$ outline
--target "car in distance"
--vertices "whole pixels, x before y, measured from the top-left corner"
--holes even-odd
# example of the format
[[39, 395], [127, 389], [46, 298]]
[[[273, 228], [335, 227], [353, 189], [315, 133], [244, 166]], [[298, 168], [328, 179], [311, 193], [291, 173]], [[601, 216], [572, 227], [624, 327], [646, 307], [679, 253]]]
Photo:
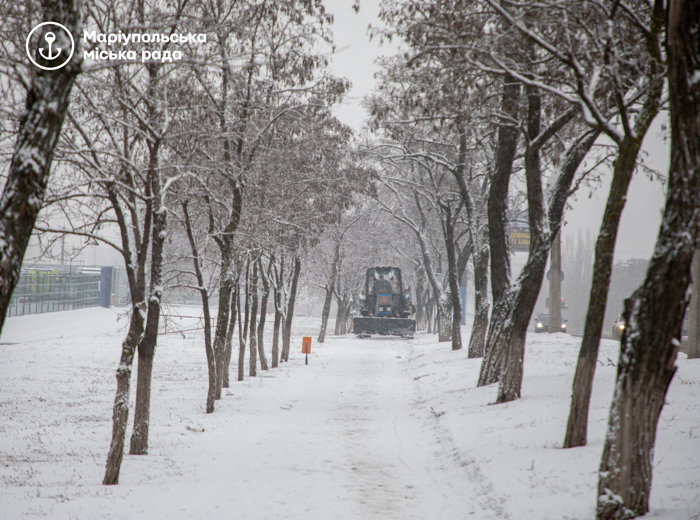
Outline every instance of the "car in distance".
[[[535, 325], [535, 332], [539, 333], [544, 332], [549, 332], [549, 315], [546, 313], [541, 313], [537, 315], [534, 321]], [[563, 332], [567, 332], [567, 327], [566, 320], [562, 319], [560, 331]]]
[[617, 340], [619, 340], [626, 326], [623, 316], [619, 314], [613, 323], [612, 328], [612, 337]]
[[[626, 326], [624, 319], [622, 315], [618, 315], [613, 323], [612, 328], [612, 335], [613, 339], [618, 340], [620, 339], [623, 331], [625, 330]], [[681, 336], [682, 338], [688, 336], [688, 328], [687, 321], [688, 315], [687, 310], [682, 323]]]

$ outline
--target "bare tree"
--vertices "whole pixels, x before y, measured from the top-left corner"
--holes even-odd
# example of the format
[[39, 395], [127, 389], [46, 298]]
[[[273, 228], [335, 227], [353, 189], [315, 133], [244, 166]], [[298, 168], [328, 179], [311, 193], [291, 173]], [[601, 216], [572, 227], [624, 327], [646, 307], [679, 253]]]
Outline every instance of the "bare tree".
[[[457, 261], [457, 255], [468, 256], [469, 252], [468, 240], [461, 249], [457, 243], [460, 237], [455, 235], [454, 228], [456, 218], [462, 209], [462, 204], [455, 192], [454, 182], [450, 174], [439, 165], [430, 162], [423, 154], [408, 149], [395, 155], [397, 159], [404, 162], [405, 166], [396, 165], [385, 177], [384, 182], [392, 195], [395, 203], [391, 206], [380, 200], [382, 207], [413, 232], [419, 246], [419, 256], [435, 298], [439, 341], [452, 341], [452, 347], [456, 350], [461, 349], [461, 335], [459, 327], [461, 316], [461, 306], [457, 284], [461, 273], [457, 273], [457, 264], [466, 267], [466, 261]], [[441, 272], [441, 261], [436, 261], [428, 236], [437, 231], [442, 233], [443, 242], [437, 250], [441, 253], [450, 248], [447, 272], [443, 278], [437, 274]], [[398, 174], [403, 169], [405, 176]], [[453, 294], [456, 288], [457, 294]]]
[[[362, 215], [352, 217], [346, 222], [341, 222], [337, 229], [331, 232], [331, 242], [333, 245], [333, 255], [330, 264], [330, 272], [326, 286], [324, 287], [325, 293], [324, 304], [322, 310], [321, 323], [321, 327], [318, 338], [318, 343], [324, 343], [332, 299], [334, 295], [342, 301], [343, 295], [343, 291], [338, 287], [341, 258], [341, 250], [344, 239], [349, 229], [359, 221]], [[340, 333], [337, 326], [338, 320], [343, 318], [341, 310], [343, 306], [339, 304], [338, 309], [339, 315], [336, 321], [336, 335]]]
[[[621, 5], [622, 14], [618, 14], [615, 4], [608, 12], [608, 23], [615, 24], [618, 17], [631, 17], [629, 24], [636, 28], [644, 20], [638, 28], [642, 35], [643, 46], [637, 54], [636, 68], [647, 77], [641, 86], [637, 85], [638, 73], [629, 78], [626, 85], [621, 70], [612, 79], [613, 84], [611, 88], [622, 125], [622, 133], [613, 130], [599, 118], [598, 123], [606, 134], [614, 140], [618, 148], [609, 195], [596, 245], [590, 296], [580, 353], [574, 377], [571, 408], [567, 424], [564, 448], [585, 445], [587, 437], [587, 419], [592, 385], [597, 358], [613, 261], [613, 254], [619, 223], [627, 192], [644, 136], [661, 108], [664, 66], [661, 46], [663, 27], [663, 1], [657, 0], [651, 5], [645, 4], [638, 9], [644, 14], [642, 19], [638, 13], [630, 16]], [[638, 98], [639, 114], [632, 120], [627, 100]], [[624, 60], [611, 62], [612, 70], [624, 69], [628, 67]], [[609, 49], [617, 45], [622, 45], [609, 36], [606, 45]], [[611, 52], [607, 50], [604, 59], [609, 60]], [[585, 105], [590, 108], [594, 106], [589, 100]]]
[[[160, 305], [163, 292], [162, 277], [163, 253], [167, 225], [165, 176], [171, 173], [163, 162], [163, 152], [170, 125], [173, 106], [164, 101], [170, 74], [176, 67], [165, 67], [159, 63], [136, 64], [119, 62], [106, 67], [97, 67], [78, 84], [81, 94], [79, 109], [69, 114], [71, 130], [64, 142], [66, 155], [75, 172], [86, 179], [79, 190], [64, 197], [67, 202], [86, 196], [110, 203], [97, 213], [97, 219], [87, 227], [75, 227], [69, 220], [70, 232], [91, 239], [101, 240], [115, 247], [123, 255], [131, 297], [132, 309], [129, 330], [122, 344], [120, 362], [116, 372], [117, 386], [113, 410], [112, 440], [107, 458], [104, 484], [116, 484], [119, 478], [129, 410], [130, 379], [135, 351], [139, 351], [139, 366], [134, 433], [131, 440], [131, 453], [146, 453], [148, 448], [151, 374], [160, 318]], [[88, 14], [101, 31], [107, 32], [122, 24], [137, 23], [145, 28], [153, 23], [152, 5], [140, 3], [137, 9], [124, 11], [112, 4], [107, 5], [104, 12], [100, 9], [88, 9]], [[159, 14], [158, 24], [174, 31], [186, 2], [169, 6], [173, 9]], [[98, 235], [103, 225], [117, 227], [122, 245]], [[49, 228], [45, 231], [62, 231]]]
[[214, 410], [216, 395], [216, 364], [212, 342], [210, 309], [209, 304], [208, 290], [205, 284], [199, 257], [199, 250], [196, 242], [188, 209], [188, 201], [182, 202], [182, 209], [185, 228], [191, 248], [192, 254], [192, 260], [199, 291], [201, 295], [204, 321], [205, 351], [206, 355], [209, 379], [209, 384], [206, 402], [206, 412], [211, 414]]
[[643, 515], [648, 512], [656, 431], [668, 387], [676, 370], [675, 362], [680, 344], [681, 325], [688, 302], [688, 289], [692, 257], [697, 247], [700, 230], [700, 47], [700, 4], [686, 0], [672, 0], [668, 6], [667, 27], [668, 76], [671, 111], [671, 158], [668, 188], [662, 222], [645, 281], [625, 303], [624, 319], [627, 325], [622, 334], [617, 379], [599, 473], [597, 508], [597, 519], [602, 520], [621, 520]]
[[533, 11], [526, 5], [512, 7], [493, 0], [485, 1], [512, 28], [517, 29], [520, 36], [567, 70], [566, 80], [552, 82], [515, 70], [492, 52], [491, 59], [523, 84], [554, 95], [567, 102], [579, 106], [587, 124], [612, 140], [617, 148], [610, 191], [596, 247], [591, 293], [578, 365], [573, 386], [572, 406], [564, 446], [569, 447], [585, 444], [588, 406], [606, 303], [618, 227], [628, 188], [645, 134], [661, 108], [664, 62], [660, 44], [663, 30], [663, 3], [659, 0], [651, 4], [647, 1], [602, 3], [558, 2], [538, 4]]
[[[76, 35], [74, 54], [64, 66], [56, 70], [32, 69], [28, 71], [29, 80], [24, 111], [20, 119], [11, 163], [0, 201], [0, 332], [3, 326], [12, 293], [17, 283], [24, 254], [38, 214], [43, 202], [50, 173], [54, 150], [59, 138], [68, 106], [72, 87], [80, 71], [82, 58], [79, 40]], [[50, 20], [59, 22], [75, 35], [81, 34], [80, 9], [80, 0], [42, 1], [43, 20]], [[63, 31], [53, 31], [56, 46], [66, 49], [72, 48], [73, 44]], [[50, 68], [54, 64], [42, 58], [37, 49], [35, 57], [38, 63]], [[11, 78], [8, 89], [18, 88], [17, 78]], [[14, 51], [23, 55], [22, 45], [16, 45]], [[3, 71], [8, 70], [9, 63], [3, 58]], [[42, 37], [51, 30], [45, 27], [40, 33]], [[32, 12], [26, 12], [24, 19], [31, 20]]]

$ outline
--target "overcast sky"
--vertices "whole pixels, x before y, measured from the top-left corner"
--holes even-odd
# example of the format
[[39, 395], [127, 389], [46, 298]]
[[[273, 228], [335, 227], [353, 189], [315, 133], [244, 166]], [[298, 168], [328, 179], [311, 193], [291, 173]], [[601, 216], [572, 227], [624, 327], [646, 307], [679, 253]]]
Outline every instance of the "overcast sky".
[[336, 52], [332, 59], [332, 69], [337, 76], [346, 77], [352, 82], [352, 88], [344, 103], [336, 109], [336, 116], [350, 126], [360, 131], [368, 113], [361, 107], [362, 98], [371, 93], [374, 85], [374, 74], [379, 68], [373, 63], [378, 56], [395, 54], [396, 45], [382, 45], [375, 39], [370, 41], [368, 33], [369, 24], [378, 25], [378, 0], [365, 0], [360, 3], [361, 7], [358, 14], [352, 8], [353, 0], [326, 0], [325, 4], [329, 12], [334, 15], [335, 21], [333, 28]]
[[[362, 0], [359, 15], [352, 10], [353, 0], [326, 0], [327, 9], [335, 16], [334, 33], [337, 52], [333, 57], [332, 67], [336, 75], [348, 78], [352, 83], [352, 88], [346, 101], [336, 109], [336, 116], [359, 132], [367, 115], [361, 104], [362, 98], [371, 92], [374, 84], [374, 74], [377, 70], [374, 60], [379, 56], [395, 54], [396, 45], [380, 45], [377, 40], [369, 41], [367, 28], [371, 24], [378, 24], [377, 14], [379, 1], [375, 0]], [[616, 248], [616, 258], [649, 258], [654, 247], [664, 200], [663, 187], [659, 181], [650, 181], [644, 172], [638, 172], [633, 179], [628, 194], [628, 200], [623, 215]], [[578, 230], [589, 232], [595, 237], [600, 226], [609, 187], [609, 174], [600, 185], [583, 188], [572, 202], [572, 208], [567, 213], [564, 240], [575, 235]], [[668, 169], [668, 143], [663, 140], [660, 117], [649, 131], [644, 146], [648, 165], [666, 174]]]

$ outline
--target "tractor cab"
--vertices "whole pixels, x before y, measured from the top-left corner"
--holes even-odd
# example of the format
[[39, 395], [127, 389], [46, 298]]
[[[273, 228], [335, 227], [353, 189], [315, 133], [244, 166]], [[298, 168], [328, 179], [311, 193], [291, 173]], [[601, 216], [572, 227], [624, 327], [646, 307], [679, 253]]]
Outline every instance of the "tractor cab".
[[364, 289], [360, 293], [360, 316], [353, 319], [353, 329], [356, 334], [364, 337], [374, 334], [412, 336], [415, 331], [415, 321], [412, 317], [413, 311], [409, 288], [404, 286], [399, 267], [374, 267], [367, 269]]
[[410, 295], [408, 288], [404, 293], [400, 269], [395, 267], [376, 267], [367, 270], [365, 288], [360, 297], [361, 311], [362, 316], [409, 316]]

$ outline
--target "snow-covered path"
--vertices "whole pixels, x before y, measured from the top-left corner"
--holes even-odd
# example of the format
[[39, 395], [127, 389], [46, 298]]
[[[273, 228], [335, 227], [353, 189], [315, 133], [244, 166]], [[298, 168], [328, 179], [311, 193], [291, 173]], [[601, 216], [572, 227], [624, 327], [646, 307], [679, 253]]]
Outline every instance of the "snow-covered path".
[[306, 487], [311, 505], [321, 500], [329, 500], [327, 506], [342, 518], [459, 518], [457, 511], [466, 512], [465, 501], [469, 499], [451, 480], [455, 475], [444, 466], [437, 439], [426, 423], [425, 410], [418, 407], [415, 382], [405, 368], [404, 360], [411, 345], [405, 341], [380, 338], [369, 340], [331, 340], [322, 347], [324, 355], [297, 374], [305, 379], [302, 385], [292, 385], [281, 408], [298, 415], [288, 428], [287, 442], [293, 443], [284, 448], [280, 446], [276, 432], [270, 432], [269, 444], [298, 453], [301, 458], [291, 467], [280, 467], [281, 472], [298, 481], [301, 494]]

